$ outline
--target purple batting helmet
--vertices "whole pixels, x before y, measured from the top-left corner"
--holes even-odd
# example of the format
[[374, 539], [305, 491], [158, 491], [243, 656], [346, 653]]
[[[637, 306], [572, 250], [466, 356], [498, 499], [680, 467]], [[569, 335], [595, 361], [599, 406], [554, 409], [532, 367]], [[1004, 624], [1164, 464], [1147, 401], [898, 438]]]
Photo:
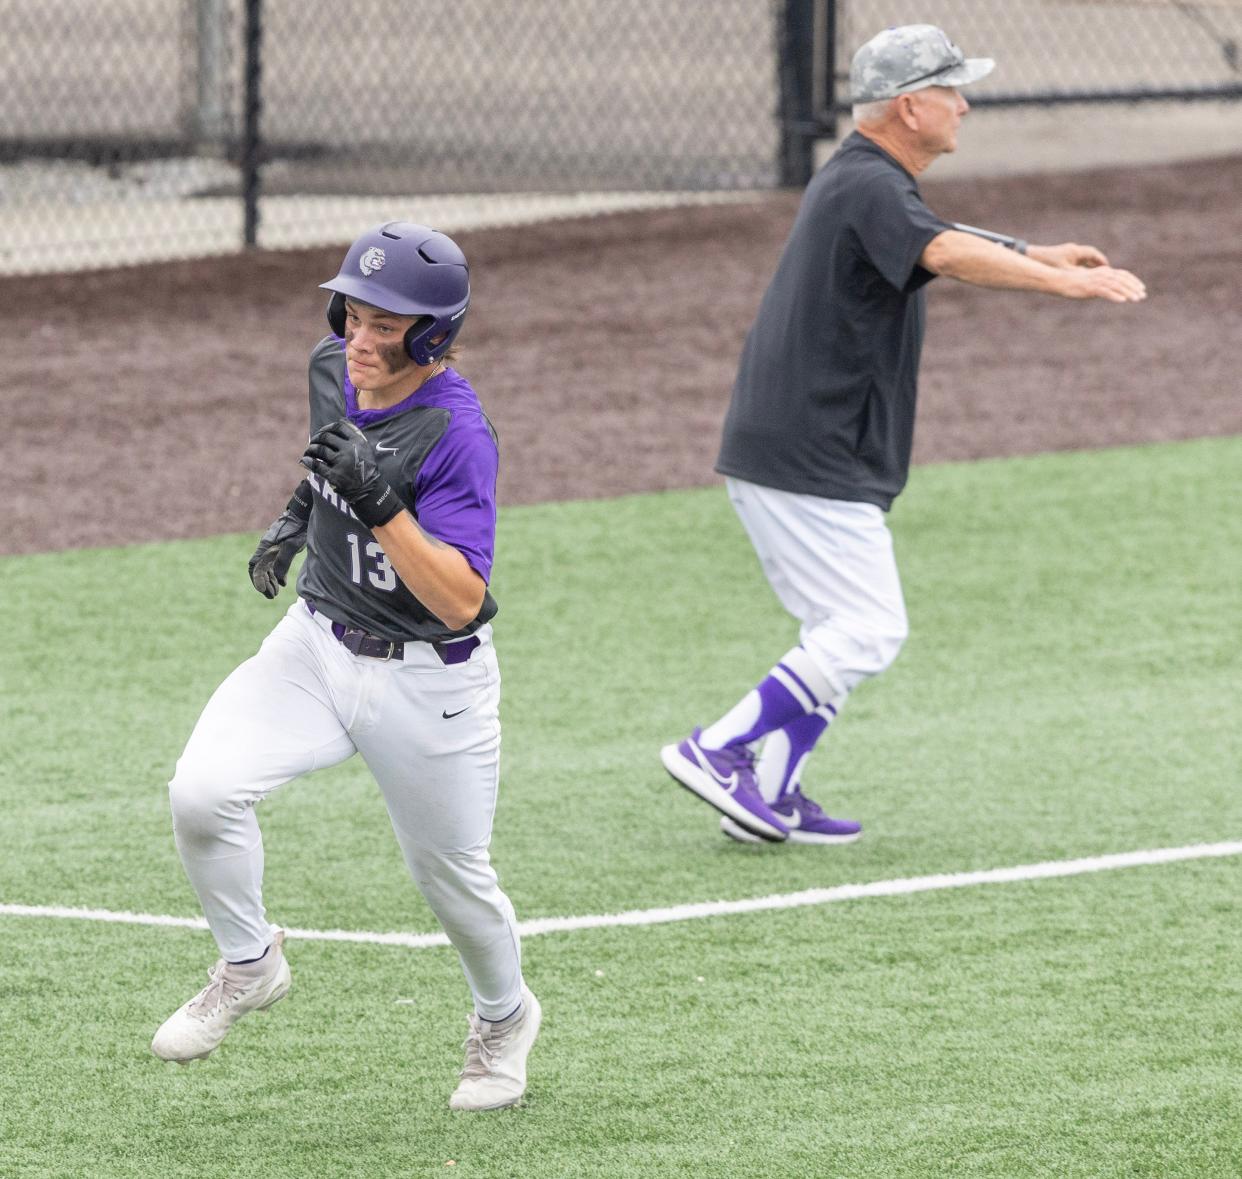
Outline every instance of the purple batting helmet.
[[419, 317], [404, 335], [406, 351], [418, 365], [431, 365], [449, 349], [462, 325], [470, 297], [469, 270], [464, 254], [452, 239], [436, 230], [409, 222], [395, 221], [374, 228], [357, 239], [351, 246], [336, 277], [320, 286], [333, 292], [327, 310], [328, 323], [335, 335], [344, 337], [347, 296], [396, 315]]

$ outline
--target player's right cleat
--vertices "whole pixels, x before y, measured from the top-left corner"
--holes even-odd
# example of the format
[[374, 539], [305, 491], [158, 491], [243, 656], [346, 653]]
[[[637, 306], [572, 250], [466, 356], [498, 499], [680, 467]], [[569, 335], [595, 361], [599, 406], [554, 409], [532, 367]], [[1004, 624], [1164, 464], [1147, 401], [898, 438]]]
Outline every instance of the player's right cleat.
[[501, 1022], [484, 1021], [473, 1011], [469, 1017], [469, 1031], [463, 1046], [466, 1054], [459, 1084], [450, 1099], [450, 1109], [460, 1111], [484, 1111], [509, 1107], [517, 1103], [525, 1091], [527, 1058], [540, 1028], [542, 1008], [533, 994], [524, 984], [521, 991], [522, 1006], [516, 1015]]
[[255, 971], [220, 960], [209, 970], [209, 984], [167, 1019], [156, 1032], [151, 1045], [154, 1054], [164, 1060], [184, 1063], [207, 1056], [218, 1046], [234, 1023], [247, 1013], [268, 1008], [285, 996], [291, 987], [291, 973], [283, 952], [284, 931], [279, 929], [266, 955], [255, 966], [263, 965], [263, 969]]
[[736, 746], [717, 751], [703, 748], [699, 742], [701, 729], [696, 728], [689, 737], [678, 744], [665, 746], [661, 752], [662, 763], [673, 779], [751, 834], [767, 841], [780, 842], [786, 840], [788, 828], [783, 820], [762, 798], [755, 778], [753, 753], [744, 746]]
[[[835, 819], [827, 815], [819, 805], [802, 794], [800, 789], [796, 788], [781, 797], [772, 807], [789, 828], [788, 842], [804, 844], [844, 844], [856, 841], [861, 835], [861, 824], [853, 820]], [[727, 817], [722, 817], [720, 825], [723, 833], [738, 842], [751, 843], [761, 842], [752, 833], [739, 826]]]

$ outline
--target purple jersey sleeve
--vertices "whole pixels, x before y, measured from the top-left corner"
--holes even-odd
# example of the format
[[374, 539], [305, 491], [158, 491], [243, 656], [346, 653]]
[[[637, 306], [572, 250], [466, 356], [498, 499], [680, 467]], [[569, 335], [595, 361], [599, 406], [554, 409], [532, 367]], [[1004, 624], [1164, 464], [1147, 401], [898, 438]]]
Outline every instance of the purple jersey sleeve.
[[416, 477], [414, 488], [418, 522], [426, 532], [463, 553], [469, 564], [485, 581], [489, 583], [494, 554], [496, 523], [496, 484], [498, 469], [498, 453], [495, 441], [482, 414], [468, 409], [455, 409], [449, 426], [428, 455]]

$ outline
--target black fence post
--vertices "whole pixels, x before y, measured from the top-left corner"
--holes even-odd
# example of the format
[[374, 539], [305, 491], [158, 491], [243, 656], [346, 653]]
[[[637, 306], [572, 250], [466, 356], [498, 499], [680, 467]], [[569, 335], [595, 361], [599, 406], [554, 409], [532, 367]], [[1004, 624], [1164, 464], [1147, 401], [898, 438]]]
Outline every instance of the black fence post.
[[835, 140], [838, 134], [837, 83], [836, 69], [837, 49], [837, 0], [824, 0], [823, 31], [823, 42], [817, 54], [823, 79], [821, 92], [823, 96], [819, 117], [821, 124], [821, 134], [827, 138]]
[[817, 133], [814, 112], [815, 34], [815, 8], [825, 0], [785, 0], [778, 30], [778, 73], [780, 85], [780, 140], [778, 165], [781, 186], [802, 187], [810, 180], [813, 170], [814, 145]]
[[244, 118], [241, 148], [241, 167], [244, 216], [243, 243], [246, 248], [254, 248], [257, 243], [261, 179], [260, 170], [262, 148], [260, 134], [262, 8], [261, 0], [246, 0], [245, 15], [245, 57]]

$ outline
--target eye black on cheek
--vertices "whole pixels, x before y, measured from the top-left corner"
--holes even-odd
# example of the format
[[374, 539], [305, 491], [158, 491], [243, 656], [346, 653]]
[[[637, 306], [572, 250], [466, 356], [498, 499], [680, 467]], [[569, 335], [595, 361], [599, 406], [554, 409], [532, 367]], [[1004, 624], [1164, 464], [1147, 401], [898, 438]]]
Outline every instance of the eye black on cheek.
[[378, 356], [384, 363], [390, 373], [395, 373], [412, 364], [411, 358], [407, 354], [403, 343], [384, 344], [376, 349]]

